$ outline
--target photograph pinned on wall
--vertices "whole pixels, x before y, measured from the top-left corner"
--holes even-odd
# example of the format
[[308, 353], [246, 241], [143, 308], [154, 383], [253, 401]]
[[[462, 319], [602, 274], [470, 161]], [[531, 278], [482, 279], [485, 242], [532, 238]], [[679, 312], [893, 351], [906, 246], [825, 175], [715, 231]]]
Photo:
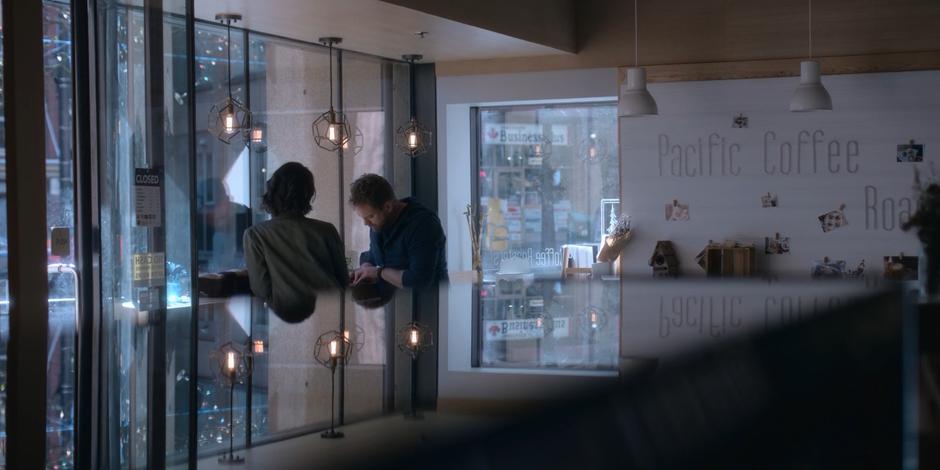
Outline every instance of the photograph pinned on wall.
[[862, 259], [855, 269], [849, 270], [845, 272], [845, 278], [850, 279], [860, 279], [865, 278], [865, 269], [866, 265], [864, 259]]
[[781, 237], [779, 233], [776, 233], [774, 237], [765, 237], [765, 254], [788, 254], [790, 251], [790, 237]]
[[924, 144], [916, 144], [914, 140], [910, 140], [908, 144], [902, 144], [897, 146], [897, 162], [922, 162], [924, 155]]
[[732, 128], [748, 128], [748, 117], [744, 115], [739, 113], [738, 115], [733, 118]]
[[828, 279], [843, 278], [846, 271], [846, 262], [843, 260], [832, 260], [828, 257], [824, 257], [823, 260], [815, 260], [813, 263], [813, 267], [811, 273], [812, 279]]
[[844, 212], [846, 205], [842, 204], [838, 209], [827, 212], [819, 216], [818, 217], [823, 232], [828, 232], [844, 226], [848, 224]]
[[690, 218], [689, 204], [681, 204], [678, 200], [674, 199], [671, 204], [665, 204], [665, 217], [666, 221], [688, 221]]
[[918, 280], [919, 258], [915, 256], [906, 256], [902, 253], [898, 256], [884, 256], [884, 279], [900, 281], [914, 281]]
[[778, 207], [778, 197], [776, 193], [767, 192], [767, 193], [761, 196], [761, 203], [763, 208]]

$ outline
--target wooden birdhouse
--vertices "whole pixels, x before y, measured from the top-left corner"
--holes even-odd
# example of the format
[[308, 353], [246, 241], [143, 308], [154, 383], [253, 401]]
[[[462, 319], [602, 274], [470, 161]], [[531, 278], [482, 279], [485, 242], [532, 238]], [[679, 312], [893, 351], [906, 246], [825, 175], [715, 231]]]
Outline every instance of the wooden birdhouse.
[[673, 277], [678, 276], [679, 270], [679, 262], [673, 245], [671, 241], [658, 241], [649, 262], [653, 272], [654, 277], [662, 277], [669, 276]]

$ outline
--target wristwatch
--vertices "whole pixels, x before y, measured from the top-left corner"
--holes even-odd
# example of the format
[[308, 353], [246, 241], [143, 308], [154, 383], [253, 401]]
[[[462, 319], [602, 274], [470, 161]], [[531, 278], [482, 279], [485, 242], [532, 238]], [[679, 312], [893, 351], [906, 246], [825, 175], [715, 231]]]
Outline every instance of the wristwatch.
[[376, 265], [376, 270], [377, 278], [378, 280], [382, 280], [382, 271], [384, 267], [383, 265], [378, 265], [377, 267]]

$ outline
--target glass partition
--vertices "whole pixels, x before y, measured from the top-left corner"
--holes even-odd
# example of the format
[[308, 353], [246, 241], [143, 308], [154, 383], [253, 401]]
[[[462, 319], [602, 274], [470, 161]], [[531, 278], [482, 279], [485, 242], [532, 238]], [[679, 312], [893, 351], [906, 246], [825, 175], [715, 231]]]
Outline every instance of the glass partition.
[[[620, 305], [616, 282], [592, 283], [583, 288], [560, 282], [532, 284], [533, 279], [607, 278], [614, 282], [614, 264], [594, 266], [601, 238], [612, 230], [619, 218], [619, 172], [616, 129], [616, 104], [603, 102], [533, 106], [509, 106], [477, 108], [477, 172], [474, 176], [479, 194], [475, 206], [481, 225], [480, 251], [484, 278], [478, 293], [478, 365], [485, 367], [528, 367], [602, 369], [615, 368], [618, 328], [598, 328], [591, 315], [614, 322]], [[587, 321], [572, 317], [570, 312], [577, 310]], [[560, 318], [557, 310], [564, 306], [567, 314]], [[586, 347], [592, 354], [580, 353]]]
[[98, 7], [98, 32], [100, 100], [100, 160], [101, 286], [103, 398], [99, 417], [106, 432], [99, 436], [104, 452], [102, 465], [111, 468], [134, 468], [184, 461], [188, 453], [189, 425], [189, 393], [192, 333], [191, 322], [192, 309], [191, 276], [193, 262], [190, 243], [191, 122], [189, 116], [189, 90], [185, 0], [164, 0], [161, 10], [143, 10], [141, 2], [102, 1]]
[[46, 132], [46, 215], [49, 232], [48, 274], [49, 278], [49, 321], [47, 389], [47, 436], [46, 465], [55, 468], [72, 468], [74, 464], [75, 441], [76, 337], [78, 298], [78, 277], [73, 246], [75, 222], [74, 218], [73, 149], [72, 23], [69, 4], [56, 1], [45, 1], [44, 6], [44, 60], [45, 78], [44, 89]]
[[[8, 271], [7, 204], [6, 168], [5, 111], [5, 90], [3, 83], [2, 63], [0, 63], [0, 175], [3, 175], [0, 179], [0, 468], [6, 468], [7, 430], [6, 424], [7, 386], [7, 347], [9, 339], [9, 317], [10, 307]], [[3, 32], [0, 30], [0, 57], [3, 57]], [[0, 8], [0, 20], [2, 20], [2, 8]], [[4, 0], [0, 0], [1, 7]]]

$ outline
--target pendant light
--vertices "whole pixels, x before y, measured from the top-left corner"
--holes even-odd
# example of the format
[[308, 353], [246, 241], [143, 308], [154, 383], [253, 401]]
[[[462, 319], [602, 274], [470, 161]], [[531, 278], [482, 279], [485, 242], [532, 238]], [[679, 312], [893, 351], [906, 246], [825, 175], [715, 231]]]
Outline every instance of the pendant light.
[[251, 129], [251, 112], [242, 102], [234, 98], [232, 91], [231, 61], [231, 24], [242, 19], [242, 15], [230, 13], [221, 13], [216, 15], [216, 20], [226, 24], [227, 36], [227, 52], [228, 56], [227, 67], [227, 76], [228, 96], [222, 102], [212, 106], [209, 113], [209, 131], [215, 135], [221, 141], [227, 144], [231, 143], [232, 139], [239, 135], [245, 140], [244, 144], [249, 145], [249, 133]]
[[618, 108], [618, 117], [630, 117], [659, 114], [656, 102], [647, 89], [645, 68], [639, 68], [638, 53], [638, 17], [637, 0], [634, 1], [635, 66], [627, 69], [625, 84], [621, 84]]
[[423, 58], [422, 55], [403, 55], [402, 59], [409, 63], [410, 87], [410, 119], [407, 125], [403, 127], [399, 127], [396, 133], [397, 146], [405, 153], [412, 157], [420, 155], [426, 152], [431, 144], [431, 132], [426, 128], [420, 124], [416, 117], [416, 104], [415, 95], [416, 91], [415, 82], [415, 63]]
[[790, 103], [790, 112], [801, 112], [819, 110], [832, 110], [832, 104], [831, 97], [821, 82], [819, 62], [812, 60], [812, 0], [808, 0], [809, 8], [809, 58], [801, 63], [800, 83], [791, 98]]
[[335, 37], [325, 37], [318, 39], [321, 43], [328, 46], [329, 52], [330, 107], [313, 122], [312, 127], [315, 143], [321, 148], [328, 151], [335, 151], [349, 147], [351, 135], [350, 128], [345, 115], [342, 111], [335, 111], [333, 104], [333, 63], [332, 54], [333, 46], [340, 43], [343, 39]]

